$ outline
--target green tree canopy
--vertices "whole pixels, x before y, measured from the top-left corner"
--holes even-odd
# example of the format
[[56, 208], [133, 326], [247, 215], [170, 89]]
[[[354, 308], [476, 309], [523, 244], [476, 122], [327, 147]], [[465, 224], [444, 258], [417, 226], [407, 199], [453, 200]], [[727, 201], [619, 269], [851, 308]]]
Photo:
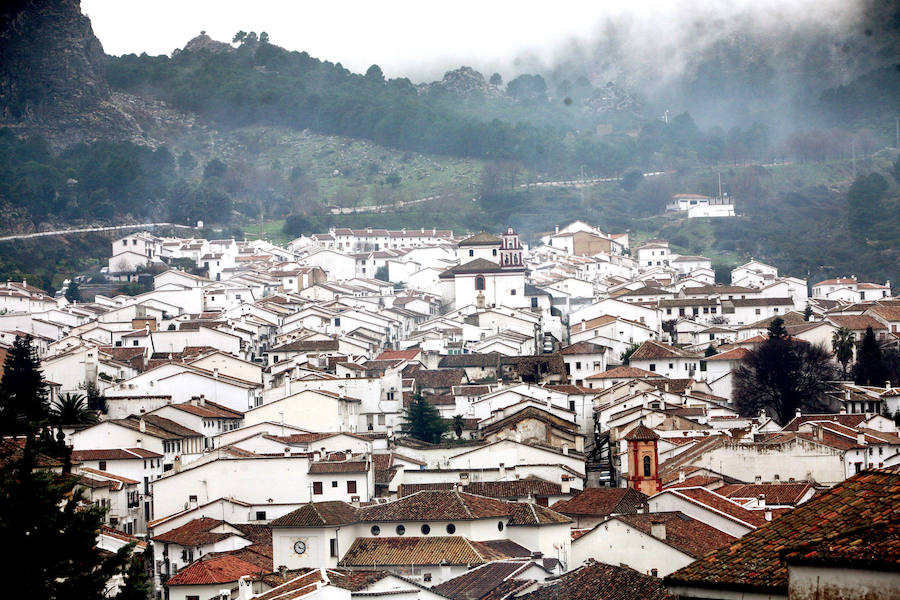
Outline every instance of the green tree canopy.
[[847, 375], [847, 368], [849, 363], [852, 359], [855, 345], [855, 337], [853, 332], [847, 327], [841, 327], [833, 333], [831, 341], [833, 354], [842, 367], [842, 379], [846, 379]]
[[12, 348], [8, 351], [0, 384], [0, 428], [3, 433], [23, 433], [46, 422], [49, 415], [49, 408], [47, 398], [47, 387], [40, 369], [40, 363], [33, 345], [31, 336], [18, 336], [15, 341]]
[[439, 443], [447, 429], [447, 424], [436, 408], [425, 399], [421, 394], [417, 392], [409, 405], [404, 411], [402, 425], [402, 431], [411, 437], [429, 443]]
[[883, 353], [871, 327], [867, 327], [861, 344], [857, 354], [857, 359], [852, 370], [852, 377], [855, 382], [862, 385], [881, 386], [889, 377], [889, 373], [883, 357]]

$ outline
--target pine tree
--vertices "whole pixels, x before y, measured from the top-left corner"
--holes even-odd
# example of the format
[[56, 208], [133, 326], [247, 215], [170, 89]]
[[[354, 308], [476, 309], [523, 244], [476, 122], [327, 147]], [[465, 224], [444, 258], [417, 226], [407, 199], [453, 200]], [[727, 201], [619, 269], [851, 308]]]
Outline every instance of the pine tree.
[[434, 406], [425, 400], [421, 393], [417, 392], [409, 406], [404, 411], [402, 429], [408, 436], [429, 443], [440, 443], [442, 437], [447, 429], [447, 424]]
[[40, 362], [32, 345], [32, 336], [17, 337], [6, 358], [3, 375], [0, 379], [0, 433], [20, 433], [28, 431], [30, 427], [38, 427], [48, 420], [49, 412], [46, 383], [40, 370]]

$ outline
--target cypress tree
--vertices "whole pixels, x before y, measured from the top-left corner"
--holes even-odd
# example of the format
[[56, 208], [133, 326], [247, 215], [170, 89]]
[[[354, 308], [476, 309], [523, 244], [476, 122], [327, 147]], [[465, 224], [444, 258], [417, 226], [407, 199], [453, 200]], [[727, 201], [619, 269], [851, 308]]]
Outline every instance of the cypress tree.
[[46, 383], [40, 370], [40, 362], [32, 345], [32, 336], [17, 337], [5, 360], [3, 374], [0, 380], [0, 433], [21, 433], [29, 430], [29, 426], [38, 427], [48, 420], [49, 412]]
[[867, 327], [861, 346], [857, 354], [857, 360], [852, 369], [852, 377], [857, 384], [878, 386], [883, 385], [888, 377], [888, 372], [885, 366], [880, 346], [871, 327]]
[[440, 415], [437, 409], [424, 398], [418, 391], [409, 406], [404, 411], [402, 429], [408, 436], [429, 443], [440, 443], [442, 437], [447, 430], [447, 423]]

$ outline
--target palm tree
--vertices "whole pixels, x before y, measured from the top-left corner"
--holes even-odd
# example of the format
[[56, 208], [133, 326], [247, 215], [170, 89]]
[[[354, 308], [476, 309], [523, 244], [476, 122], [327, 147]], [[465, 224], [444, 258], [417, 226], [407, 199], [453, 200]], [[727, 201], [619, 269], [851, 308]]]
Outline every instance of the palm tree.
[[457, 439], [461, 439], [463, 431], [465, 425], [463, 416], [458, 414], [453, 417], [452, 422], [452, 426]]
[[91, 424], [98, 422], [96, 413], [88, 408], [86, 396], [79, 394], [65, 394], [55, 402], [51, 409], [51, 416], [57, 425], [68, 425]]
[[855, 344], [855, 335], [848, 327], [841, 327], [834, 332], [831, 340], [833, 353], [835, 357], [842, 366], [842, 379], [846, 381], [847, 375], [847, 367], [853, 355]]

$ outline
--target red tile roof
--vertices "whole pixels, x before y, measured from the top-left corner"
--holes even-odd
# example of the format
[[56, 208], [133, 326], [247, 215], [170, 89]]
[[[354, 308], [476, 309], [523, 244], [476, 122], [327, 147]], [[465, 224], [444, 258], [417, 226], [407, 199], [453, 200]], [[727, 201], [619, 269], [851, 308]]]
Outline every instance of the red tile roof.
[[702, 487], [683, 488], [666, 491], [686, 499], [695, 504], [701, 505], [718, 513], [723, 514], [752, 528], [764, 526], [768, 523], [761, 511], [751, 511], [720, 494]]
[[562, 500], [551, 506], [554, 511], [568, 515], [605, 516], [612, 514], [635, 514], [638, 508], [646, 504], [647, 496], [638, 491], [631, 488], [586, 488], [568, 500]]
[[223, 584], [236, 582], [242, 575], [253, 575], [261, 573], [262, 569], [256, 565], [230, 555], [221, 555], [210, 558], [205, 557], [185, 567], [166, 582], [166, 586], [191, 585], [204, 585]]
[[673, 346], [652, 340], [647, 340], [637, 349], [632, 354], [630, 360], [648, 360], [666, 358], [697, 358], [701, 355], [687, 352]]
[[661, 579], [640, 573], [630, 568], [591, 561], [585, 565], [564, 574], [553, 582], [534, 591], [517, 597], [518, 600], [668, 600], [672, 598], [664, 586]]
[[188, 522], [183, 525], [153, 537], [154, 541], [177, 544], [183, 546], [196, 546], [214, 543], [236, 534], [232, 533], [214, 533], [212, 530], [223, 525], [224, 521], [207, 517], [203, 517]]
[[654, 431], [648, 428], [641, 423], [629, 431], [623, 438], [627, 441], [652, 441], [659, 440], [660, 436]]
[[585, 379], [631, 379], [655, 377], [663, 378], [664, 376], [648, 371], [634, 367], [628, 366], [619, 366], [612, 369], [589, 376]]
[[340, 562], [340, 566], [362, 566], [382, 565], [386, 566], [405, 565], [475, 565], [510, 558], [498, 552], [481, 542], [476, 542], [460, 536], [436, 536], [432, 537], [357, 537]]
[[[691, 586], [733, 591], [749, 591], [786, 595], [788, 582], [786, 565], [782, 554], [822, 540], [836, 540], [837, 553], [847, 548], [845, 540], [862, 529], [875, 528], [874, 537], [888, 539], [897, 535], [889, 532], [898, 525], [898, 506], [900, 502], [900, 473], [888, 470], [864, 471], [823, 493], [767, 525], [747, 534], [739, 540], [677, 571], [666, 578], [668, 586]], [[895, 557], [899, 555], [895, 544], [887, 549]], [[863, 543], [859, 543], [860, 548], [854, 552], [864, 553]], [[828, 553], [826, 545], [821, 550]]]
[[514, 579], [518, 575], [531, 567], [535, 563], [519, 561], [498, 561], [474, 568], [457, 577], [434, 586], [434, 590], [441, 594], [454, 600], [479, 600], [491, 592], [499, 585], [508, 580]]
[[696, 558], [703, 556], [723, 546], [735, 541], [737, 538], [679, 512], [662, 512], [627, 515], [621, 515], [613, 518], [623, 522], [648, 535], [652, 535], [651, 530], [654, 522], [663, 522], [666, 534], [664, 542], [682, 552]]
[[152, 451], [141, 448], [117, 448], [113, 449], [97, 449], [73, 450], [71, 456], [74, 461], [111, 460], [141, 460], [147, 458], [162, 458], [163, 455]]
[[462, 492], [450, 491], [422, 491], [389, 503], [371, 506], [360, 509], [360, 520], [368, 522], [379, 521], [432, 520], [466, 520], [495, 517], [504, 517], [510, 514], [510, 504], [499, 500]]
[[413, 349], [401, 350], [386, 350], [377, 356], [375, 360], [412, 360], [422, 352], [421, 348], [411, 348]]
[[799, 504], [803, 497], [807, 495], [812, 488], [810, 484], [805, 482], [798, 483], [762, 484], [732, 484], [724, 485], [714, 491], [731, 499], [757, 499], [760, 495], [764, 495], [766, 504], [781, 505], [789, 505], [793, 506]]

